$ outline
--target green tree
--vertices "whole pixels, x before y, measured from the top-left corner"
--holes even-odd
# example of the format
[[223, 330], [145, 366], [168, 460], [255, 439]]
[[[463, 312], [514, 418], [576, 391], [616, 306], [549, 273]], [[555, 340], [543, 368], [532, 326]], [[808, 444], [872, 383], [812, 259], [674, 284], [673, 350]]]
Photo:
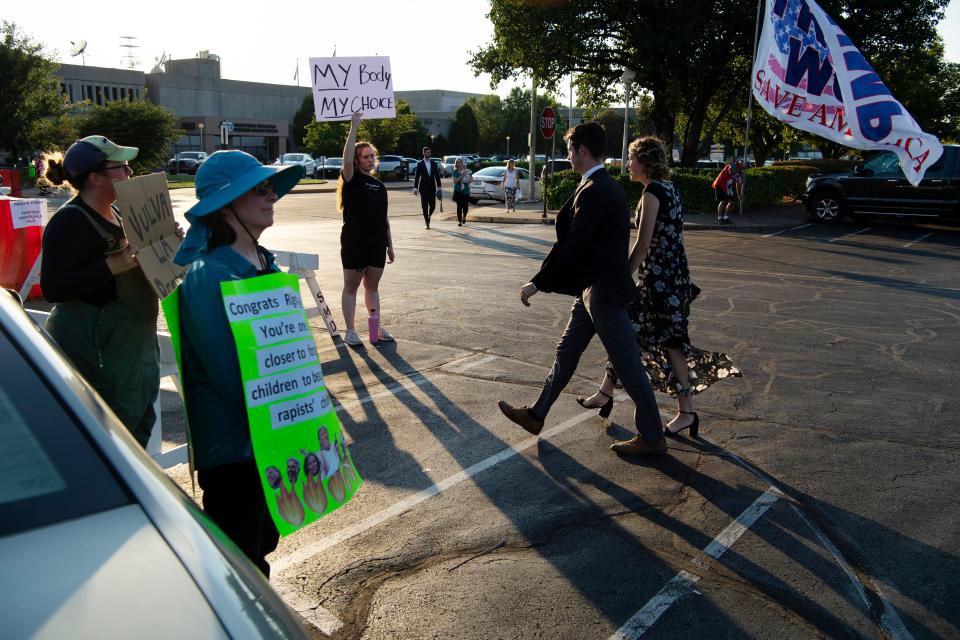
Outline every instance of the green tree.
[[504, 108], [500, 97], [494, 94], [489, 94], [478, 98], [470, 98], [467, 102], [475, 114], [478, 126], [478, 137], [477, 148], [481, 153], [494, 155], [505, 153]]
[[307, 127], [311, 123], [315, 121], [315, 111], [313, 97], [312, 93], [308, 93], [304, 98], [300, 107], [294, 115], [291, 124], [292, 129], [291, 134], [295, 143], [299, 148], [303, 148]]
[[477, 118], [470, 104], [466, 103], [456, 110], [450, 129], [450, 144], [461, 152], [474, 152], [478, 151], [479, 136], [479, 126]]
[[306, 132], [302, 141], [302, 149], [314, 156], [321, 156], [337, 157], [341, 156], [343, 147], [349, 131], [349, 124], [342, 122], [312, 121], [306, 127]]
[[58, 80], [54, 74], [57, 64], [47, 57], [41, 45], [33, 42], [19, 32], [16, 24], [4, 20], [0, 26], [0, 148], [13, 153], [27, 152], [44, 147], [51, 127], [44, 122], [48, 118], [57, 118], [63, 114], [67, 103], [61, 94]]
[[144, 100], [136, 101], [111, 101], [102, 106], [95, 106], [78, 118], [77, 129], [80, 137], [91, 135], [103, 135], [120, 145], [139, 147], [138, 157], [130, 163], [136, 174], [148, 173], [163, 167], [167, 160], [170, 146], [180, 138], [183, 133], [177, 127], [177, 118], [168, 110]]

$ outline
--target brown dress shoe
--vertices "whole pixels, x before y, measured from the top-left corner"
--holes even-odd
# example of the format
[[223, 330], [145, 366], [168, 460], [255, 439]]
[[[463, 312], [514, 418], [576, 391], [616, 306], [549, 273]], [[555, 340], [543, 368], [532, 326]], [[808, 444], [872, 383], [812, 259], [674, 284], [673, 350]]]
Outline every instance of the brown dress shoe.
[[662, 437], [654, 442], [648, 442], [644, 440], [638, 435], [629, 440], [616, 442], [609, 447], [615, 452], [623, 455], [640, 456], [653, 456], [666, 454], [668, 450], [666, 439]]
[[502, 413], [509, 419], [520, 426], [528, 432], [534, 435], [538, 435], [541, 431], [544, 424], [544, 420], [538, 420], [530, 414], [526, 406], [517, 408], [513, 407], [503, 400], [499, 400], [498, 406]]

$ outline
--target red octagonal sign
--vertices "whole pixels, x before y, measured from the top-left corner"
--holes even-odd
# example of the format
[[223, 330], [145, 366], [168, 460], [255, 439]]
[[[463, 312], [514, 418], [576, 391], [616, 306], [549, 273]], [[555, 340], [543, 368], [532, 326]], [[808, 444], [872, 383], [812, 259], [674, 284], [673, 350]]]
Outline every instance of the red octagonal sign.
[[554, 111], [550, 106], [543, 108], [540, 118], [540, 129], [541, 133], [544, 138], [552, 138], [556, 130], [556, 119]]

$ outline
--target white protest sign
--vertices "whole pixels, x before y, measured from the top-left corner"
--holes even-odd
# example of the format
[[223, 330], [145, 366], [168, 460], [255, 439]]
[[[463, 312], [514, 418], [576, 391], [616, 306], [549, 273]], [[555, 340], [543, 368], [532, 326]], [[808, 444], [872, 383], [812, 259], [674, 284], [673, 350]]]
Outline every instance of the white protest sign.
[[13, 229], [19, 229], [32, 226], [42, 226], [46, 220], [47, 216], [47, 204], [46, 200], [40, 199], [9, 199], [9, 203]]
[[184, 268], [174, 263], [173, 258], [181, 242], [176, 233], [176, 225], [165, 174], [157, 173], [125, 181], [114, 183], [123, 228], [129, 243], [133, 249], [144, 274], [158, 296], [163, 299], [176, 288], [177, 280], [184, 272]]
[[316, 118], [319, 121], [349, 120], [354, 112], [363, 112], [363, 119], [392, 118], [396, 116], [389, 56], [373, 57], [340, 57], [310, 58], [310, 67]]

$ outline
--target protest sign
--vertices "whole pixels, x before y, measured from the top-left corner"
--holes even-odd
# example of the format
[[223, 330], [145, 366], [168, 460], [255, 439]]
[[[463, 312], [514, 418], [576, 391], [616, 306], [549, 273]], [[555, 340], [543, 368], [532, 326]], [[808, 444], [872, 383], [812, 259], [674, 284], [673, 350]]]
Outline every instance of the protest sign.
[[40, 199], [11, 199], [7, 201], [10, 208], [11, 220], [13, 229], [20, 229], [33, 226], [42, 227], [46, 221], [47, 215], [47, 204], [46, 200]]
[[374, 57], [350, 57], [310, 58], [311, 80], [317, 121], [349, 120], [354, 112], [363, 112], [363, 119], [392, 118], [396, 116], [389, 56]]
[[[297, 275], [277, 273], [244, 280], [221, 282], [224, 306], [236, 344], [255, 460], [272, 517], [281, 535], [286, 535], [340, 507], [352, 497], [362, 483], [345, 442], [340, 423], [327, 391], [312, 332], [303, 308]], [[179, 364], [179, 321], [177, 292], [163, 300], [162, 304]]]
[[173, 258], [181, 242], [176, 233], [176, 225], [165, 174], [157, 173], [114, 183], [123, 229], [145, 276], [159, 298], [163, 299], [176, 288], [178, 280], [185, 268], [174, 263]]

